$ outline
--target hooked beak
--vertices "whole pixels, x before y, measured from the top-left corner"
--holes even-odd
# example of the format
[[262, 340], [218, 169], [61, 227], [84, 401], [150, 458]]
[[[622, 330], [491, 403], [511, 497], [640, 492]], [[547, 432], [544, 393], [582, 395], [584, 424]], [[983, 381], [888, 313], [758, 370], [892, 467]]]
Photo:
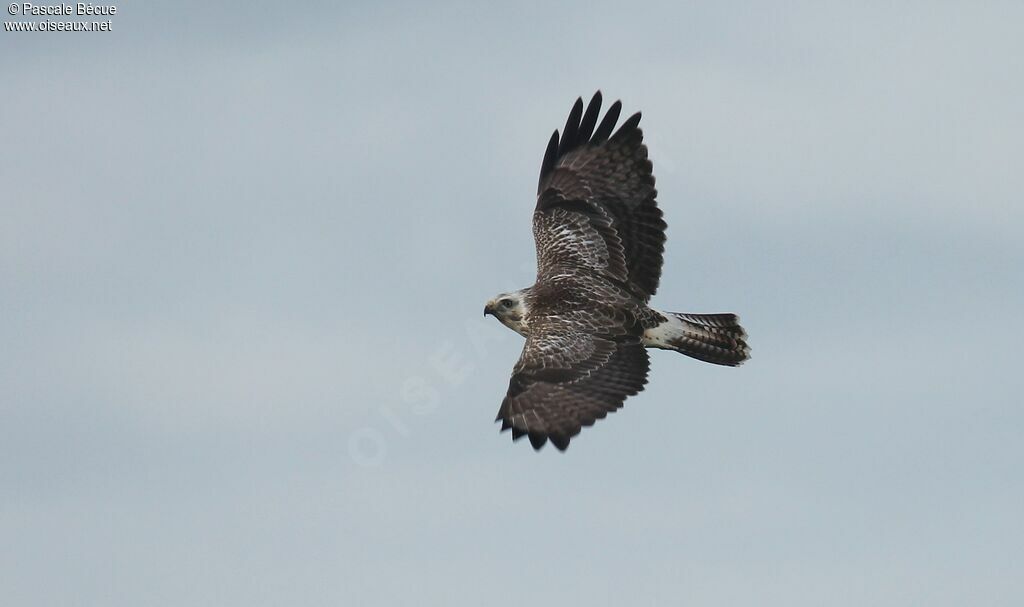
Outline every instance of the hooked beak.
[[492, 303], [489, 303], [485, 305], [483, 314], [485, 318], [488, 314], [494, 315], [493, 314], [493, 307]]

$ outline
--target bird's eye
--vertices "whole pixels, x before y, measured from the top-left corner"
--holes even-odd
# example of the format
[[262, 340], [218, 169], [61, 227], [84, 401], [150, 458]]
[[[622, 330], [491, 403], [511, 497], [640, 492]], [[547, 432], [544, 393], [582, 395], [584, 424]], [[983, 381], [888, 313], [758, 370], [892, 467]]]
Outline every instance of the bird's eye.
[[505, 308], [511, 308], [514, 306], [514, 302], [512, 300], [508, 299], [504, 299], [499, 303]]

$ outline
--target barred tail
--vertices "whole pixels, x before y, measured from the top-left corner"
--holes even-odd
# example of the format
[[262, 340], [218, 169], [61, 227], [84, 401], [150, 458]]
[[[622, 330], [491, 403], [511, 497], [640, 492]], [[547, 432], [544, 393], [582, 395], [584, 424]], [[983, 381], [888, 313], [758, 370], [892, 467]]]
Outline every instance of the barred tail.
[[677, 351], [691, 357], [710, 363], [729, 366], [737, 366], [750, 358], [750, 349], [745, 341], [747, 334], [739, 323], [739, 318], [733, 314], [692, 314], [660, 312], [666, 321], [644, 333], [644, 346]]

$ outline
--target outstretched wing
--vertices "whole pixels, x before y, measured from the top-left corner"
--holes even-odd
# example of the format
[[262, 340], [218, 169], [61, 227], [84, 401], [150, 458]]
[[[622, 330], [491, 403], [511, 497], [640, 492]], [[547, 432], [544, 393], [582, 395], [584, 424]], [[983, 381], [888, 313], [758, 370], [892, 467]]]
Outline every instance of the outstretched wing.
[[542, 165], [538, 189], [538, 201], [534, 216], [534, 232], [537, 248], [539, 278], [582, 268], [625, 284], [640, 300], [646, 301], [654, 294], [660, 281], [666, 226], [657, 203], [651, 164], [639, 127], [640, 113], [634, 114], [613, 134], [622, 104], [616, 100], [598, 126], [597, 121], [602, 101], [601, 93], [597, 91], [584, 114], [582, 98], [576, 100], [561, 136], [557, 130], [552, 134]]
[[587, 333], [563, 324], [537, 334], [531, 334], [513, 371], [508, 391], [495, 420], [502, 420], [502, 430], [511, 429], [514, 440], [526, 435], [535, 449], [540, 449], [549, 438], [558, 449], [565, 451], [572, 437], [582, 429], [621, 407], [626, 397], [640, 392], [646, 383], [649, 364], [647, 352], [637, 338], [619, 341]]

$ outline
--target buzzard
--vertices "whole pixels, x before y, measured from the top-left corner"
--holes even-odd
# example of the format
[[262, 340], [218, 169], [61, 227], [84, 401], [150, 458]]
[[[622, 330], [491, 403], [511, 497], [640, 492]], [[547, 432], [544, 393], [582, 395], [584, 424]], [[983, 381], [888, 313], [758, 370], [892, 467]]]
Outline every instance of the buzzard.
[[534, 286], [498, 296], [487, 302], [483, 312], [527, 338], [496, 419], [516, 440], [526, 435], [538, 451], [549, 439], [562, 452], [582, 429], [621, 407], [626, 398], [643, 390], [649, 369], [647, 348], [669, 349], [709, 363], [736, 367], [749, 358], [746, 334], [735, 314], [695, 314], [658, 311], [647, 304], [658, 288], [662, 269], [666, 224], [656, 202], [655, 181], [639, 124], [641, 113], [634, 114], [615, 130], [622, 104], [616, 100], [598, 124], [602, 96], [598, 90], [584, 111], [582, 98], [576, 99], [561, 135], [556, 129], [549, 140], [541, 167], [533, 226], [537, 257], [537, 277]]

